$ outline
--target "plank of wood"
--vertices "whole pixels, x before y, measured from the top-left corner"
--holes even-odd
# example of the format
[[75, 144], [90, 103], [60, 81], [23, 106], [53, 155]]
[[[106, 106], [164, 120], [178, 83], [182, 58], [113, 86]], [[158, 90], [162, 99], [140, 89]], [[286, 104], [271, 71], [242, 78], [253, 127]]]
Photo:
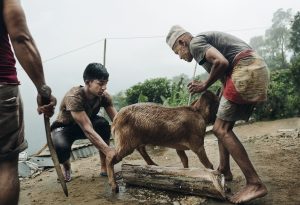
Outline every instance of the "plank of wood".
[[211, 197], [223, 200], [226, 198], [225, 193], [225, 180], [223, 175], [217, 173], [212, 170], [197, 168], [187, 168], [171, 167], [167, 167], [148, 165], [142, 165], [122, 164], [122, 174], [124, 182], [131, 185], [140, 186], [157, 189], [174, 191], [186, 194]]

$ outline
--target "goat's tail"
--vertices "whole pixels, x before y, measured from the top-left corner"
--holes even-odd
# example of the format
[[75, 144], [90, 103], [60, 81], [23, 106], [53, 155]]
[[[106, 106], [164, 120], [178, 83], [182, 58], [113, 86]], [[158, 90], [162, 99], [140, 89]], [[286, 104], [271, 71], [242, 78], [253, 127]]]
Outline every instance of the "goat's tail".
[[114, 141], [114, 145], [117, 152], [119, 151], [121, 144], [120, 139], [121, 141], [120, 137], [120, 133], [118, 129], [116, 129], [116, 127], [113, 122], [111, 129], [111, 133], [113, 137]]

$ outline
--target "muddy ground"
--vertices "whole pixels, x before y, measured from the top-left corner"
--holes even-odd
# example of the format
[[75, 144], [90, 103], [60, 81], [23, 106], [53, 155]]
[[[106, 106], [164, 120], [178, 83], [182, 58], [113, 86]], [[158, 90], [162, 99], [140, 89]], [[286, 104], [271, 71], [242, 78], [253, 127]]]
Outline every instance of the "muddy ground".
[[[98, 154], [92, 157], [78, 160], [72, 163], [73, 176], [73, 180], [67, 184], [69, 191], [69, 197], [65, 198], [60, 185], [57, 181], [56, 172], [52, 169], [45, 171], [40, 175], [34, 178], [22, 180], [21, 184], [20, 205], [48, 205], [52, 204], [69, 205], [76, 205], [83, 204], [87, 205], [114, 204], [164, 204], [183, 205], [206, 204], [210, 205], [215, 204], [230, 204], [230, 203], [202, 197], [182, 195], [177, 193], [156, 190], [152, 190], [139, 187], [126, 187], [122, 180], [118, 181], [120, 185], [120, 194], [114, 194], [111, 193], [107, 178], [99, 176], [100, 165]], [[236, 127], [234, 130], [244, 145], [254, 165], [262, 179], [268, 187], [269, 193], [267, 196], [253, 201], [247, 204], [255, 205], [268, 204], [281, 205], [300, 205], [300, 118], [292, 118], [288, 119], [265, 122], [258, 122]], [[154, 161], [163, 166], [173, 166], [182, 167], [180, 160], [176, 154], [175, 150], [156, 147], [149, 147], [148, 149]], [[205, 138], [205, 146], [209, 158], [213, 163], [216, 168], [218, 164], [218, 150], [216, 138], [210, 134]], [[227, 184], [234, 192], [243, 186], [245, 182], [243, 175], [234, 161], [231, 161], [232, 170], [234, 175], [233, 182]], [[145, 164], [137, 152], [125, 158], [122, 162]], [[198, 160], [195, 154], [190, 151], [186, 151], [189, 158], [191, 167], [203, 167]]]

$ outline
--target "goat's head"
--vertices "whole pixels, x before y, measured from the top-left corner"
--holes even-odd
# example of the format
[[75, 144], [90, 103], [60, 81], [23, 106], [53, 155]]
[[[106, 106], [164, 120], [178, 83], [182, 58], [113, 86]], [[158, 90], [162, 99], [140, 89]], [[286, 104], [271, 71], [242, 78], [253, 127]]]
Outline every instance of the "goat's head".
[[216, 119], [216, 115], [218, 108], [219, 104], [219, 100], [217, 96], [212, 92], [207, 90], [200, 96], [200, 98], [192, 103], [192, 107], [197, 111], [201, 112], [201, 113], [207, 124], [214, 123]]

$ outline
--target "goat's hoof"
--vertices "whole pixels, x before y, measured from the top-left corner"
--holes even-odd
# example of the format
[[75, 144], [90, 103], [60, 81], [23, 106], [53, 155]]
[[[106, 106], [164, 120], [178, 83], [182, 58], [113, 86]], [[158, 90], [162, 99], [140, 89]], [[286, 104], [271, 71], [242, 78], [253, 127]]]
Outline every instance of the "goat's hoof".
[[115, 193], [119, 193], [119, 189], [118, 185], [114, 185], [116, 186], [112, 186], [112, 192]]

